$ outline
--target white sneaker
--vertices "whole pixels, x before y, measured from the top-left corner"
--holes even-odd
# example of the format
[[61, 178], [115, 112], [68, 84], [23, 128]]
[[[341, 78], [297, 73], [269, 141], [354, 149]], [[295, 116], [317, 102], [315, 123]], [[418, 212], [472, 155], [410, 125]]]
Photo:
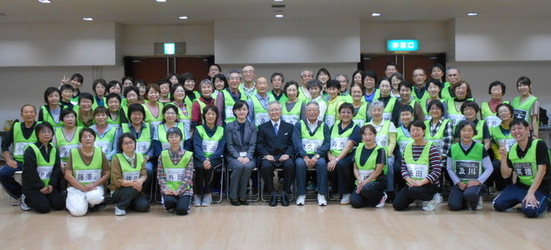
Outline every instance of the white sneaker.
[[432, 200], [428, 201], [424, 201], [423, 203], [423, 207], [422, 207], [424, 211], [434, 211], [439, 201], [442, 202], [441, 199], [442, 199], [441, 195], [437, 193], [437, 194], [434, 195]]
[[118, 216], [124, 216], [126, 215], [126, 211], [118, 208], [119, 207], [115, 206], [115, 215]]
[[483, 209], [483, 197], [481, 196], [480, 195], [478, 203], [476, 207], [476, 210], [480, 210]]
[[306, 195], [299, 195], [296, 202], [296, 205], [301, 206], [302, 206], [306, 203], [305, 202]]
[[443, 198], [441, 194], [442, 193], [436, 193], [433, 197], [433, 199], [435, 203], [435, 205], [439, 204], [443, 202]]
[[20, 200], [20, 208], [24, 211], [28, 211], [32, 209], [25, 203], [25, 196], [26, 195], [22, 194]]
[[386, 201], [388, 197], [386, 193], [387, 192], [383, 192], [384, 195], [383, 196], [380, 201], [375, 207], [377, 208], [381, 208], [385, 206]]
[[204, 207], [209, 207], [211, 205], [212, 201], [212, 195], [209, 193], [204, 195], [202, 200], [201, 202], [201, 206]]
[[321, 206], [326, 206], [327, 204], [327, 202], [324, 194], [318, 194], [317, 198], [318, 202], [318, 205]]
[[202, 201], [201, 196], [200, 196], [196, 194], [195, 193], [193, 200], [193, 202], [194, 206], [199, 207], [201, 206]]
[[340, 202], [341, 205], [346, 205], [350, 204], [350, 200], [351, 194], [349, 193], [345, 194], [344, 195], [343, 193], [342, 198]]

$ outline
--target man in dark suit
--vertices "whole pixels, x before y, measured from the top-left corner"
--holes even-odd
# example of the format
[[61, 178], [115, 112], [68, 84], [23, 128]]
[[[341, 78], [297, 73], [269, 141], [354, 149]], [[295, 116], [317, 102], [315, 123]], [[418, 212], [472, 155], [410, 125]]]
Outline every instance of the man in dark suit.
[[280, 203], [284, 206], [289, 206], [289, 197], [291, 194], [291, 185], [294, 179], [295, 170], [294, 159], [293, 157], [295, 153], [292, 140], [293, 130], [293, 125], [284, 121], [281, 119], [282, 107], [278, 101], [269, 102], [268, 109], [270, 121], [263, 123], [258, 127], [257, 140], [257, 148], [259, 156], [261, 160], [260, 171], [266, 187], [271, 195], [269, 206], [276, 206], [278, 202], [277, 195], [274, 189], [273, 178], [274, 167], [283, 168], [284, 184], [284, 188]]

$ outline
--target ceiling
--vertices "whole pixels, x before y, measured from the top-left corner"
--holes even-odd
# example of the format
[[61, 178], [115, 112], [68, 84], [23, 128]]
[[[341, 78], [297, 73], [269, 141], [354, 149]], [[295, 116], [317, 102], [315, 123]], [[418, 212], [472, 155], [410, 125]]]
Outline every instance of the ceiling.
[[[0, 24], [7, 23], [38, 23], [83, 22], [82, 17], [93, 17], [95, 22], [114, 22], [124, 24], [171, 24], [212, 23], [217, 20], [275, 19], [276, 11], [285, 15], [285, 19], [313, 19], [326, 18], [330, 19], [349, 18], [371, 21], [440, 21], [449, 20], [459, 17], [465, 17], [468, 12], [478, 12], [480, 17], [551, 17], [551, 1], [547, 0], [286, 0], [282, 2], [275, 2], [271, 0], [168, 0], [164, 3], [158, 3], [154, 0], [54, 0], [49, 4], [40, 3], [36, 0], [0, 0]], [[272, 4], [284, 4], [285, 8], [272, 9]], [[371, 17], [372, 12], [382, 13], [381, 17]], [[179, 20], [178, 16], [188, 16], [188, 20]]]

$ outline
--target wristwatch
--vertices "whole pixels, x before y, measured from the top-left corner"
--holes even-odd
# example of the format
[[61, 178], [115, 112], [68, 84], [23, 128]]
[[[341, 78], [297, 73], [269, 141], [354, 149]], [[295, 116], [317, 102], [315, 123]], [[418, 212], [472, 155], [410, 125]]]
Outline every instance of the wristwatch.
[[319, 160], [320, 156], [319, 154], [315, 154], [314, 156], [317, 160], [318, 158]]

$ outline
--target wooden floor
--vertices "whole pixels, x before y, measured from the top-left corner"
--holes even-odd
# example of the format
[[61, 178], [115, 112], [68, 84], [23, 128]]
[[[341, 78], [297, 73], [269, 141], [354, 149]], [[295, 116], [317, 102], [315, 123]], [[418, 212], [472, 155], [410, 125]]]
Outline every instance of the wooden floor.
[[280, 249], [491, 249], [550, 249], [549, 240], [551, 236], [551, 213], [536, 219], [529, 219], [515, 211], [499, 213], [492, 210], [490, 202], [485, 202], [483, 211], [450, 212], [443, 203], [433, 212], [426, 212], [414, 206], [407, 212], [395, 212], [389, 204], [383, 209], [354, 209], [331, 201], [327, 207], [319, 207], [315, 202], [307, 202], [305, 206], [277, 207], [273, 208], [262, 202], [253, 203], [249, 206], [233, 207], [226, 202], [206, 208], [193, 208], [189, 216], [179, 216], [165, 213], [160, 205], [153, 205], [149, 213], [129, 212], [125, 217], [115, 217], [113, 204], [83, 217], [73, 217], [66, 211], [58, 211], [45, 214], [21, 211], [19, 207], [8, 205], [6, 194], [2, 192], [0, 199], [0, 249]]

